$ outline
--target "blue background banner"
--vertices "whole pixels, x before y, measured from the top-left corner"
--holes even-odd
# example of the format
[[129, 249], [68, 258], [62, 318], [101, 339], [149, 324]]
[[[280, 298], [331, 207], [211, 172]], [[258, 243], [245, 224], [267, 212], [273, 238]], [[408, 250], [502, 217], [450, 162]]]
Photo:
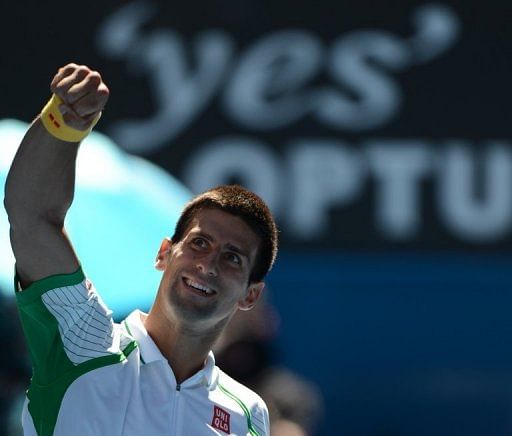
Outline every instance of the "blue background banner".
[[282, 332], [279, 341], [280, 357], [286, 365], [311, 378], [321, 387], [325, 400], [325, 422], [318, 434], [335, 435], [504, 435], [509, 433], [512, 399], [512, 382], [510, 338], [512, 334], [510, 256], [427, 253], [410, 252], [398, 254], [284, 252], [270, 279], [272, 298], [281, 313]]

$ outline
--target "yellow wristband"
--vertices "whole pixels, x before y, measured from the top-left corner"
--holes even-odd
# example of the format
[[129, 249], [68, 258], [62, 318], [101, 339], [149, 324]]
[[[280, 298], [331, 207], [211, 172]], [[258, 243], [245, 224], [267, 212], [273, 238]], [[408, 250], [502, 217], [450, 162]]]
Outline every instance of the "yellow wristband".
[[59, 109], [59, 107], [63, 102], [61, 98], [54, 94], [53, 95], [41, 112], [41, 121], [48, 132], [55, 137], [61, 140], [69, 142], [79, 142], [85, 138], [91, 131], [101, 117], [101, 112], [99, 112], [93, 121], [90, 127], [85, 130], [79, 130], [66, 125]]

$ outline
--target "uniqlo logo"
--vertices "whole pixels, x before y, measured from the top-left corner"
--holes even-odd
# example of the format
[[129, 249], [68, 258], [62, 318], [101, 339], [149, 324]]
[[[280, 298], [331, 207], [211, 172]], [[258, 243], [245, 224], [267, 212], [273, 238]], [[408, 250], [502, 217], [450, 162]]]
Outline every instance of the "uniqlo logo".
[[212, 427], [220, 430], [230, 435], [230, 414], [218, 406], [214, 406], [214, 409], [212, 423]]

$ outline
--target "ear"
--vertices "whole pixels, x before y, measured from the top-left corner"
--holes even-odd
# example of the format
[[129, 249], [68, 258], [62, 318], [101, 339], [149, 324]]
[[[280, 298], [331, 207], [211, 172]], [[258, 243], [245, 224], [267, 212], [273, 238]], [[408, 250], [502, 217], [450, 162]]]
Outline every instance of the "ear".
[[170, 238], [166, 237], [162, 242], [156, 257], [155, 264], [155, 269], [159, 270], [160, 271], [164, 271], [165, 269], [166, 261], [169, 254], [171, 250], [172, 242]]
[[260, 297], [265, 286], [265, 282], [256, 282], [249, 285], [245, 298], [238, 302], [238, 309], [245, 311], [252, 309]]

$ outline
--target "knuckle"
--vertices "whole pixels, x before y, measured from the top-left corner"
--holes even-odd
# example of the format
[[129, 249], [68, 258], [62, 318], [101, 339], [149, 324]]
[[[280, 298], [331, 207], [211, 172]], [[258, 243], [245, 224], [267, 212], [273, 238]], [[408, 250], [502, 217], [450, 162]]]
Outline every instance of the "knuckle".
[[89, 72], [89, 76], [92, 80], [93, 79], [101, 81], [101, 76], [99, 72], [95, 71], [91, 71]]
[[58, 72], [63, 72], [71, 70], [77, 67], [78, 66], [74, 63], [69, 63], [63, 66], [58, 69]]
[[87, 76], [87, 80], [89, 84], [96, 86], [100, 84], [101, 82], [101, 78], [100, 74], [94, 71], [91, 71]]
[[74, 74], [75, 78], [79, 78], [78, 79], [86, 77], [89, 73], [89, 69], [87, 67], [81, 66], [77, 68]]

